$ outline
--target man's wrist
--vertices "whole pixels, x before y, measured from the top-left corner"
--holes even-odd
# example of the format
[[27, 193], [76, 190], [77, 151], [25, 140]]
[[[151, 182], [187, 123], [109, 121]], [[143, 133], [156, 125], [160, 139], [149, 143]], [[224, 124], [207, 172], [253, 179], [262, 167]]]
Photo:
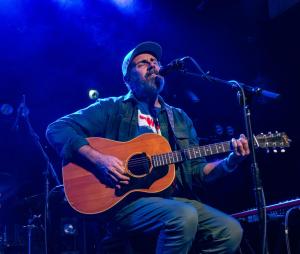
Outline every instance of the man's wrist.
[[225, 158], [222, 163], [223, 165], [223, 167], [224, 171], [229, 172], [233, 172], [237, 167], [237, 165], [233, 166], [229, 166], [228, 162], [228, 158]]
[[99, 159], [99, 152], [94, 149], [90, 146], [88, 145], [84, 145], [86, 146], [82, 146], [79, 150], [79, 153], [86, 158], [91, 161], [91, 162], [96, 164]]
[[233, 171], [238, 167], [238, 163], [233, 163], [234, 158], [233, 160], [232, 157], [233, 156], [235, 155], [232, 153], [230, 154], [224, 159], [223, 160], [222, 165], [223, 163], [223, 167], [226, 172], [231, 172]]

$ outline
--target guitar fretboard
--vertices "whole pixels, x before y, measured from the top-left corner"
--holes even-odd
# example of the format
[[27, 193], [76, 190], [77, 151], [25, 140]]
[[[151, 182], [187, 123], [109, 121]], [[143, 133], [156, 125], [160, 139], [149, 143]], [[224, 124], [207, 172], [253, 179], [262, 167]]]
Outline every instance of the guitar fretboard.
[[231, 151], [231, 146], [231, 145], [230, 141], [218, 143], [202, 146], [192, 146], [186, 149], [176, 151], [168, 153], [156, 155], [151, 156], [153, 166], [156, 167], [163, 166], [180, 162], [187, 160], [195, 159], [201, 157], [203, 157], [216, 154], [223, 153]]

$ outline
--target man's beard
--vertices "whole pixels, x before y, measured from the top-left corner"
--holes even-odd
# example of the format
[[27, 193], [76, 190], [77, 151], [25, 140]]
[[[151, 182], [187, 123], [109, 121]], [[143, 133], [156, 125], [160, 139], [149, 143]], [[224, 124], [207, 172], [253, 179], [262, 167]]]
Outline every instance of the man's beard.
[[136, 97], [143, 100], [152, 98], [156, 98], [159, 93], [163, 90], [164, 86], [164, 79], [162, 76], [158, 75], [153, 76], [149, 75], [145, 80], [137, 80], [133, 83], [137, 83], [131, 86], [131, 88]]
[[[147, 80], [149, 85], [149, 86], [155, 88], [158, 95], [163, 89], [164, 85], [164, 77], [160, 76], [158, 72], [158, 71], [154, 70], [156, 69], [151, 69], [146, 73], [145, 77], [146, 81], [147, 84]], [[156, 75], [153, 75], [154, 74]]]

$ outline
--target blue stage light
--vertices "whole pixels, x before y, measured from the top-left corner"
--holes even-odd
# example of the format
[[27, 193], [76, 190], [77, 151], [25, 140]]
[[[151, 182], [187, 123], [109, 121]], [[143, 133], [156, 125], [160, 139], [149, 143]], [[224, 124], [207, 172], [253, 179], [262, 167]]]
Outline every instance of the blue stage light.
[[116, 4], [118, 7], [123, 8], [128, 8], [132, 7], [132, 6], [134, 2], [134, 0], [112, 0], [112, 2]]
[[64, 8], [73, 8], [77, 9], [82, 7], [83, 5], [83, 4], [82, 0], [52, 0], [55, 2], [61, 7]]

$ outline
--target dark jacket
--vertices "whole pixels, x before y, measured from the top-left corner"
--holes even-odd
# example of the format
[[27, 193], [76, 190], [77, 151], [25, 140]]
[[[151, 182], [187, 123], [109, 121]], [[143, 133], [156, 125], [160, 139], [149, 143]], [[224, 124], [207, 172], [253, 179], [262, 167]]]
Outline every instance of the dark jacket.
[[[102, 137], [119, 141], [128, 141], [136, 136], [138, 125], [137, 120], [138, 117], [137, 102], [133, 95], [129, 92], [126, 96], [112, 97], [104, 99], [100, 99], [96, 102], [88, 107], [66, 116], [65, 116], [50, 124], [47, 129], [46, 135], [49, 142], [65, 161], [69, 161], [81, 146], [88, 144], [86, 137]], [[161, 114], [159, 117], [162, 133], [172, 144], [173, 149], [182, 149], [192, 145], [198, 145], [198, 140], [196, 132], [190, 119], [183, 110], [170, 106], [164, 102], [161, 96], [159, 99], [162, 106]], [[203, 169], [206, 164], [204, 157], [190, 161], [186, 161], [180, 164], [176, 169], [176, 175], [177, 179], [182, 185], [189, 196], [194, 193], [193, 189], [202, 185], [204, 178]], [[173, 118], [170, 123], [170, 116], [165, 112], [170, 111]]]

